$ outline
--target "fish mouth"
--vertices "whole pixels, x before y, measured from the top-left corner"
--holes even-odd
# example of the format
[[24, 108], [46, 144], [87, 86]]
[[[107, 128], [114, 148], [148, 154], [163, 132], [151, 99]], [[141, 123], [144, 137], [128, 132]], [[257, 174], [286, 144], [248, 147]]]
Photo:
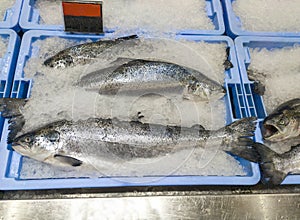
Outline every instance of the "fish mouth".
[[11, 142], [12, 148], [17, 147], [21, 147], [25, 148], [26, 146], [23, 144], [17, 141], [18, 142], [12, 142], [12, 144]]
[[17, 152], [22, 155], [26, 155], [28, 151], [29, 147], [19, 142], [13, 142], [12, 145], [13, 150]]
[[274, 125], [270, 124], [264, 124], [263, 129], [263, 135], [264, 139], [269, 139], [279, 134], [280, 134], [280, 132], [279, 128]]

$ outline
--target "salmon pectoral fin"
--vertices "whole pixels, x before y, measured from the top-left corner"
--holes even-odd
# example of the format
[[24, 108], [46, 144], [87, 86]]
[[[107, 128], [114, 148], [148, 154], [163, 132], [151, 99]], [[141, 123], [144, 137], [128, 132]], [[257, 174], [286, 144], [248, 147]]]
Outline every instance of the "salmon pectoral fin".
[[59, 162], [63, 164], [68, 165], [75, 167], [81, 166], [83, 162], [75, 158], [67, 156], [57, 154], [53, 156], [55, 157], [54, 158], [59, 161]]

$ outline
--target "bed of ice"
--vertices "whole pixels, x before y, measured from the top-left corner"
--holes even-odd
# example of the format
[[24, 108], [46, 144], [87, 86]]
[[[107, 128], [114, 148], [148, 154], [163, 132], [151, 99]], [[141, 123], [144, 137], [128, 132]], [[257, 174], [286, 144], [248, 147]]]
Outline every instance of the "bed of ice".
[[257, 79], [265, 85], [266, 89], [265, 93], [263, 97], [266, 110], [268, 114], [272, 112], [275, 108], [284, 102], [294, 98], [299, 98], [300, 90], [300, 63], [298, 62], [300, 57], [300, 45], [296, 45], [293, 47], [288, 47], [280, 49], [276, 49], [268, 50], [264, 48], [262, 49], [250, 49], [251, 58], [251, 62], [248, 68], [254, 71], [254, 76], [253, 78]]
[[6, 12], [7, 9], [12, 7], [14, 5], [15, 1], [16, 0], [1, 0], [0, 7], [0, 21], [2, 21]]
[[[73, 85], [80, 77], [97, 69], [105, 68], [110, 63], [120, 57], [164, 60], [196, 69], [217, 81], [224, 83], [224, 68], [223, 63], [226, 58], [226, 45], [182, 40], [176, 40], [159, 38], [141, 38], [138, 43], [126, 42], [126, 47], [112, 49], [102, 55], [96, 62], [89, 65], [72, 67], [63, 70], [49, 68], [42, 65], [44, 60], [55, 53], [78, 42], [55, 37], [50, 37], [43, 40], [37, 40], [32, 46], [40, 49], [37, 57], [33, 57], [27, 62], [24, 70], [26, 78], [32, 78], [34, 82], [29, 100], [23, 112], [26, 121], [23, 132], [28, 131], [47, 123], [61, 119], [75, 120], [93, 117], [111, 118], [116, 117], [122, 120], [130, 120], [135, 117], [139, 111], [144, 117], [143, 122], [185, 126], [189, 127], [198, 123], [209, 129], [215, 129], [225, 126], [225, 104], [223, 100], [210, 103], [183, 100], [181, 91], [177, 94], [160, 91], [153, 95], [141, 93], [134, 96], [124, 96], [124, 94], [118, 94], [112, 97], [99, 94], [93, 91], [87, 91]], [[223, 175], [227, 176], [238, 175], [245, 175], [245, 171], [238, 161], [224, 152], [218, 151], [210, 151], [199, 148], [195, 149], [190, 149], [152, 160], [144, 160], [126, 163], [115, 167], [110, 167], [106, 170], [101, 170], [102, 174], [110, 176], [131, 175], [137, 176], [146, 175], [167, 175], [171, 174], [204, 175]], [[67, 172], [26, 158], [23, 162], [21, 174], [21, 178], [37, 178], [82, 176], [81, 172], [71, 170]], [[96, 175], [84, 172], [84, 176]], [[93, 164], [96, 168], [99, 166]]]
[[[293, 47], [287, 47], [280, 49], [275, 49], [269, 50], [265, 49], [250, 49], [251, 58], [251, 62], [248, 68], [249, 69], [253, 70], [253, 74], [252, 78], [256, 79], [265, 85], [266, 90], [263, 99], [267, 114], [269, 114], [281, 104], [287, 101], [295, 98], [299, 98], [300, 90], [300, 64], [298, 61], [300, 57], [300, 45], [296, 45]], [[289, 140], [285, 142], [275, 143], [267, 143], [268, 147], [279, 153], [283, 153], [290, 150], [291, 145]]]
[[[127, 0], [123, 1], [117, 0], [110, 0], [106, 1], [103, 1], [103, 7], [102, 11], [104, 16], [103, 21], [104, 27], [108, 29], [117, 29], [121, 32], [138, 31], [146, 30], [169, 32], [180, 30], [213, 30], [214, 26], [211, 20], [207, 16], [205, 9], [207, 3], [203, 0], [177, 0], [171, 2], [167, 0], [153, 0], [149, 1], [143, 0]], [[64, 24], [62, 11], [61, 0], [36, 0], [35, 7], [39, 9], [42, 24]]]
[[62, 0], [36, 0], [35, 3], [34, 7], [38, 9], [39, 10], [40, 20], [40, 24], [55, 25], [64, 24], [63, 13], [62, 4]]
[[244, 30], [253, 31], [282, 32], [300, 32], [300, 7], [299, 0], [241, 0], [235, 0], [232, 4], [233, 9], [236, 15], [241, 19], [242, 27]]

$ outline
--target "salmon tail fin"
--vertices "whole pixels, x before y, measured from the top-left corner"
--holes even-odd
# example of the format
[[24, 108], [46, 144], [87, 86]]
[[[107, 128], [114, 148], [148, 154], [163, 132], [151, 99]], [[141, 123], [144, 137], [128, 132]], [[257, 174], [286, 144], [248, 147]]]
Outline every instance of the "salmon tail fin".
[[262, 144], [258, 143], [255, 143], [254, 146], [259, 154], [260, 158], [260, 166], [262, 173], [262, 177], [261, 181], [265, 184], [270, 185], [280, 185], [287, 175], [287, 173], [277, 169], [278, 165], [280, 165], [284, 159], [282, 156], [273, 151], [266, 146]]
[[9, 119], [8, 124], [9, 122], [9, 126], [8, 128], [9, 132], [7, 142], [8, 144], [12, 143], [13, 139], [15, 138], [19, 131], [21, 131], [25, 123], [25, 121], [22, 113], [22, 109], [25, 105], [27, 101], [26, 99], [10, 98], [1, 98], [0, 101], [0, 107], [1, 117]]
[[23, 115], [21, 111], [24, 106], [25, 105], [27, 100], [26, 99], [10, 98], [1, 98], [0, 101], [0, 108], [1, 116], [5, 118], [11, 118], [19, 116]]
[[[218, 134], [222, 136], [223, 136], [222, 143], [222, 147], [224, 151], [230, 152], [239, 156], [245, 157], [248, 155], [246, 154], [251, 155], [251, 151], [253, 151], [249, 148], [246, 148], [246, 146], [252, 146], [254, 141], [250, 138], [254, 136], [254, 132], [256, 128], [256, 118], [254, 117], [250, 117], [248, 118], [243, 118], [232, 123], [216, 131], [221, 134]], [[243, 151], [247, 152], [249, 152], [242, 155]], [[254, 161], [254, 158], [250, 159]]]

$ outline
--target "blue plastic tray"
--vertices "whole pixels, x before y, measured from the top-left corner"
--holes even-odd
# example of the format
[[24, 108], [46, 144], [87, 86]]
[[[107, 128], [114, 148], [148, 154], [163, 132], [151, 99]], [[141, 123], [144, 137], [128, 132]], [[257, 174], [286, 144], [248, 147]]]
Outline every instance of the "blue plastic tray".
[[5, 14], [4, 17], [1, 17], [0, 22], [0, 28], [9, 29], [14, 29], [15, 31], [19, 31], [20, 29], [19, 25], [18, 25], [20, 13], [21, 12], [21, 8], [23, 0], [14, 0], [15, 2], [15, 3], [12, 7], [7, 9]]
[[[258, 165], [236, 157], [243, 166], [247, 174], [244, 176], [168, 176], [160, 178], [153, 182], [153, 176], [143, 177], [119, 177], [118, 180], [109, 177], [95, 178], [72, 178], [50, 179], [36, 179], [28, 180], [20, 179], [19, 175], [22, 164], [22, 157], [11, 149], [6, 143], [7, 133], [7, 123], [5, 123], [2, 136], [0, 148], [0, 160], [2, 164], [0, 167], [0, 190], [6, 190], [29, 189], [43, 189], [66, 188], [101, 187], [143, 186], [172, 185], [254, 185], [259, 181], [260, 175]], [[203, 41], [213, 43], [225, 42], [230, 48], [230, 59], [235, 67], [225, 72], [226, 76], [226, 81], [225, 86], [231, 92], [231, 96], [226, 95], [225, 100], [227, 107], [227, 122], [229, 123], [247, 115], [247, 111], [245, 105], [237, 65], [235, 52], [233, 43], [230, 38], [223, 36], [182, 36], [177, 37], [195, 41]], [[18, 60], [13, 89], [11, 95], [13, 97], [22, 98], [29, 97], [32, 83], [29, 79], [23, 79], [23, 68], [28, 59], [35, 54], [37, 48], [32, 48], [32, 43], [36, 40], [54, 36], [59, 36], [64, 38], [80, 40], [88, 38], [95, 40], [101, 38], [101, 36], [93, 35], [71, 35], [63, 32], [45, 31], [27, 31], [24, 35]]]
[[[300, 38], [273, 37], [264, 37], [246, 36], [244, 37], [238, 37], [235, 39], [235, 43], [240, 72], [242, 80], [244, 87], [244, 91], [248, 112], [249, 115], [258, 117], [258, 118], [261, 123], [267, 115], [264, 104], [263, 97], [258, 95], [253, 92], [253, 83], [248, 78], [247, 69], [251, 62], [251, 56], [249, 48], [264, 48], [269, 49], [278, 48], [291, 47], [296, 44], [300, 44]], [[300, 175], [288, 175], [282, 184], [300, 184]], [[260, 128], [258, 127], [256, 134], [256, 141], [263, 143], [263, 139], [262, 137]]]
[[[38, 9], [34, 8], [34, 3], [35, 5], [36, 0], [24, 0], [20, 20], [20, 25], [23, 31], [32, 30], [34, 29], [39, 30], [51, 30], [64, 31], [64, 24], [58, 25], [46, 25], [40, 24], [40, 18]], [[222, 8], [220, 1], [216, 0], [206, 0], [206, 7], [207, 15], [212, 21], [215, 27], [215, 30], [179, 30], [178, 33], [180, 34], [184, 34], [207, 35], [222, 35], [225, 31]], [[115, 30], [107, 29], [104, 26], [104, 31], [107, 33], [113, 32]]]
[[223, 0], [220, 2], [222, 2], [224, 13], [224, 20], [226, 28], [226, 34], [231, 37], [234, 38], [238, 36], [268, 36], [289, 37], [300, 37], [300, 32], [265, 32], [261, 31], [259, 32], [249, 31], [242, 29], [243, 25], [239, 17], [235, 15], [235, 14], [232, 7], [232, 2], [237, 1], [239, 0]]

